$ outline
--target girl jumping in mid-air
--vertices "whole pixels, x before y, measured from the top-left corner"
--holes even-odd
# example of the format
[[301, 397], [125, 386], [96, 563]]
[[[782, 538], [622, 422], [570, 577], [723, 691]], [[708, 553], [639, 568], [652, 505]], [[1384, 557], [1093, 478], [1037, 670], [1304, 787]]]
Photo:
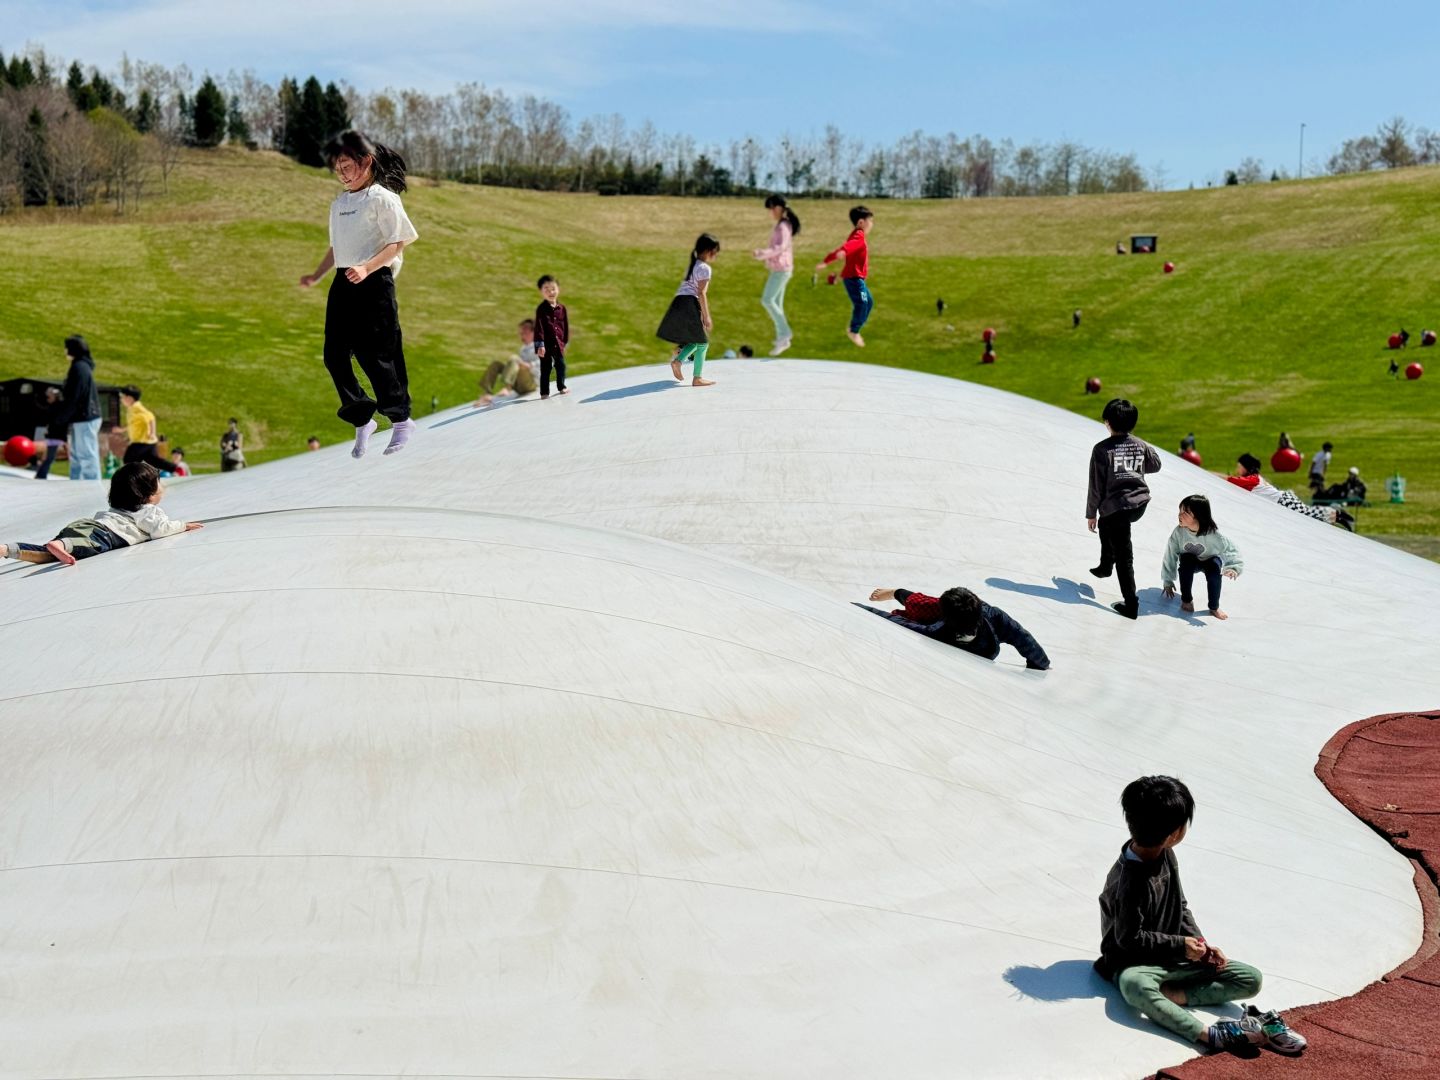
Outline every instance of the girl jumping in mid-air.
[[708, 304], [708, 287], [712, 274], [710, 264], [720, 251], [720, 241], [708, 233], [702, 233], [696, 241], [691, 253], [689, 267], [657, 331], [658, 337], [680, 347], [670, 362], [671, 373], [677, 381], [683, 381], [682, 363], [693, 358], [693, 386], [714, 386], [714, 381], [701, 376], [708, 349], [708, 332], [713, 325]]
[[[334, 138], [325, 148], [325, 158], [345, 188], [332, 202], [330, 214], [330, 245], [315, 272], [300, 277], [301, 286], [312, 287], [333, 266], [337, 269], [327, 299], [323, 358], [341, 400], [338, 416], [356, 428], [352, 457], [361, 458], [377, 425], [373, 418], [377, 409], [392, 422], [392, 435], [384, 454], [401, 451], [414, 431], [394, 282], [403, 262], [403, 249], [419, 237], [398, 196], [406, 190], [406, 165], [401, 155], [351, 129]], [[353, 372], [352, 355], [370, 381], [377, 401], [367, 396]]]
[[1229, 617], [1219, 606], [1223, 576], [1235, 580], [1243, 568], [1243, 561], [1233, 543], [1218, 531], [1208, 498], [1202, 495], [1191, 495], [1180, 501], [1177, 527], [1172, 531], [1163, 560], [1162, 575], [1165, 599], [1172, 599], [1175, 593], [1177, 570], [1183, 611], [1195, 611], [1191, 589], [1194, 574], [1198, 571], [1206, 577], [1208, 610], [1217, 619], [1223, 620]]
[[773, 193], [766, 199], [764, 204], [775, 223], [770, 239], [770, 247], [754, 250], [754, 257], [763, 261], [770, 272], [761, 297], [762, 306], [774, 322], [776, 336], [770, 355], [779, 356], [792, 345], [792, 332], [784, 313], [784, 299], [786, 288], [793, 272], [793, 238], [800, 232], [800, 221], [783, 196]]

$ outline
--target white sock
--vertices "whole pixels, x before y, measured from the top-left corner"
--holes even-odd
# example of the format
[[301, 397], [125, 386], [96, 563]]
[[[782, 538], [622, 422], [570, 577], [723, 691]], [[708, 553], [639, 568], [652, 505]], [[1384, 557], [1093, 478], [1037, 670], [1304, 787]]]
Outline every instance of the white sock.
[[363, 457], [367, 450], [368, 438], [379, 428], [377, 423], [373, 418], [363, 426], [355, 428], [355, 442], [351, 452], [353, 458], [358, 459]]
[[391, 439], [384, 452], [385, 456], [396, 453], [404, 448], [415, 428], [415, 423], [411, 418], [393, 425]]

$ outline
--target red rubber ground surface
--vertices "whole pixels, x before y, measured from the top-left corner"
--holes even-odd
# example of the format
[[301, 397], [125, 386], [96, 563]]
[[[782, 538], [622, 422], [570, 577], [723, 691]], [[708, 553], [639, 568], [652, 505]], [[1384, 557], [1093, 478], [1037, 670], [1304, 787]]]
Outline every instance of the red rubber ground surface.
[[1342, 1080], [1415, 1080], [1440, 1077], [1440, 902], [1436, 882], [1440, 867], [1440, 712], [1378, 716], [1346, 727], [1325, 745], [1315, 773], [1345, 806], [1384, 835], [1413, 862], [1426, 925], [1421, 947], [1407, 963], [1349, 998], [1287, 1011], [1287, 1021], [1310, 1041], [1306, 1054], [1294, 1060], [1266, 1051], [1253, 1060], [1218, 1054], [1156, 1073], [1157, 1080], [1215, 1080], [1280, 1076]]

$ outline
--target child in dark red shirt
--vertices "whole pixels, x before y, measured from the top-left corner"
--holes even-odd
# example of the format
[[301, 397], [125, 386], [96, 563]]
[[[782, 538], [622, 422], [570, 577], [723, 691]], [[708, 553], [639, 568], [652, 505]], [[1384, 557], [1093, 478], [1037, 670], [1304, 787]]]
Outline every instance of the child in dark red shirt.
[[956, 587], [948, 590], [938, 598], [903, 589], [878, 588], [871, 593], [870, 600], [880, 602], [898, 600], [903, 606], [903, 610], [888, 612], [861, 604], [857, 605], [914, 631], [993, 661], [998, 657], [1001, 643], [1009, 643], [1025, 658], [1027, 669], [1044, 670], [1050, 668], [1050, 660], [1041, 646], [1019, 623], [1002, 610], [983, 602], [971, 590]]
[[843, 255], [845, 260], [841, 278], [852, 303], [852, 315], [847, 335], [857, 347], [864, 347], [865, 343], [860, 331], [867, 321], [873, 307], [873, 297], [868, 288], [868, 251], [867, 234], [873, 226], [874, 213], [862, 205], [851, 208], [849, 215], [854, 229], [843, 245], [829, 253], [816, 267], [816, 273], [824, 272], [826, 267]]
[[569, 336], [568, 315], [566, 307], [558, 302], [559, 288], [557, 279], [547, 273], [536, 282], [542, 299], [536, 310], [534, 321], [535, 352], [540, 360], [540, 398], [549, 397], [551, 375], [553, 367], [558, 394], [567, 394], [565, 356]]

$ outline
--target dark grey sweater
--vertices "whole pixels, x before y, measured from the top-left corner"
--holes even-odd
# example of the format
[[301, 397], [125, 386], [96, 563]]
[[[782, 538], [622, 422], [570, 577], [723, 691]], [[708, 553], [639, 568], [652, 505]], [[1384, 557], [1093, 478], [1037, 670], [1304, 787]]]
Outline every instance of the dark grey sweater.
[[1101, 956], [1095, 962], [1095, 970], [1111, 981], [1125, 968], [1137, 965], [1176, 966], [1186, 961], [1184, 938], [1202, 936], [1186, 902], [1173, 850], [1167, 850], [1158, 860], [1140, 861], [1126, 857], [1127, 843], [1108, 875], [1100, 899], [1102, 933]]
[[1112, 435], [1096, 444], [1092, 451], [1090, 466], [1086, 518], [1102, 517], [1122, 510], [1131, 510], [1148, 503], [1151, 495], [1144, 475], [1160, 471], [1161, 462], [1155, 449], [1129, 433]]

